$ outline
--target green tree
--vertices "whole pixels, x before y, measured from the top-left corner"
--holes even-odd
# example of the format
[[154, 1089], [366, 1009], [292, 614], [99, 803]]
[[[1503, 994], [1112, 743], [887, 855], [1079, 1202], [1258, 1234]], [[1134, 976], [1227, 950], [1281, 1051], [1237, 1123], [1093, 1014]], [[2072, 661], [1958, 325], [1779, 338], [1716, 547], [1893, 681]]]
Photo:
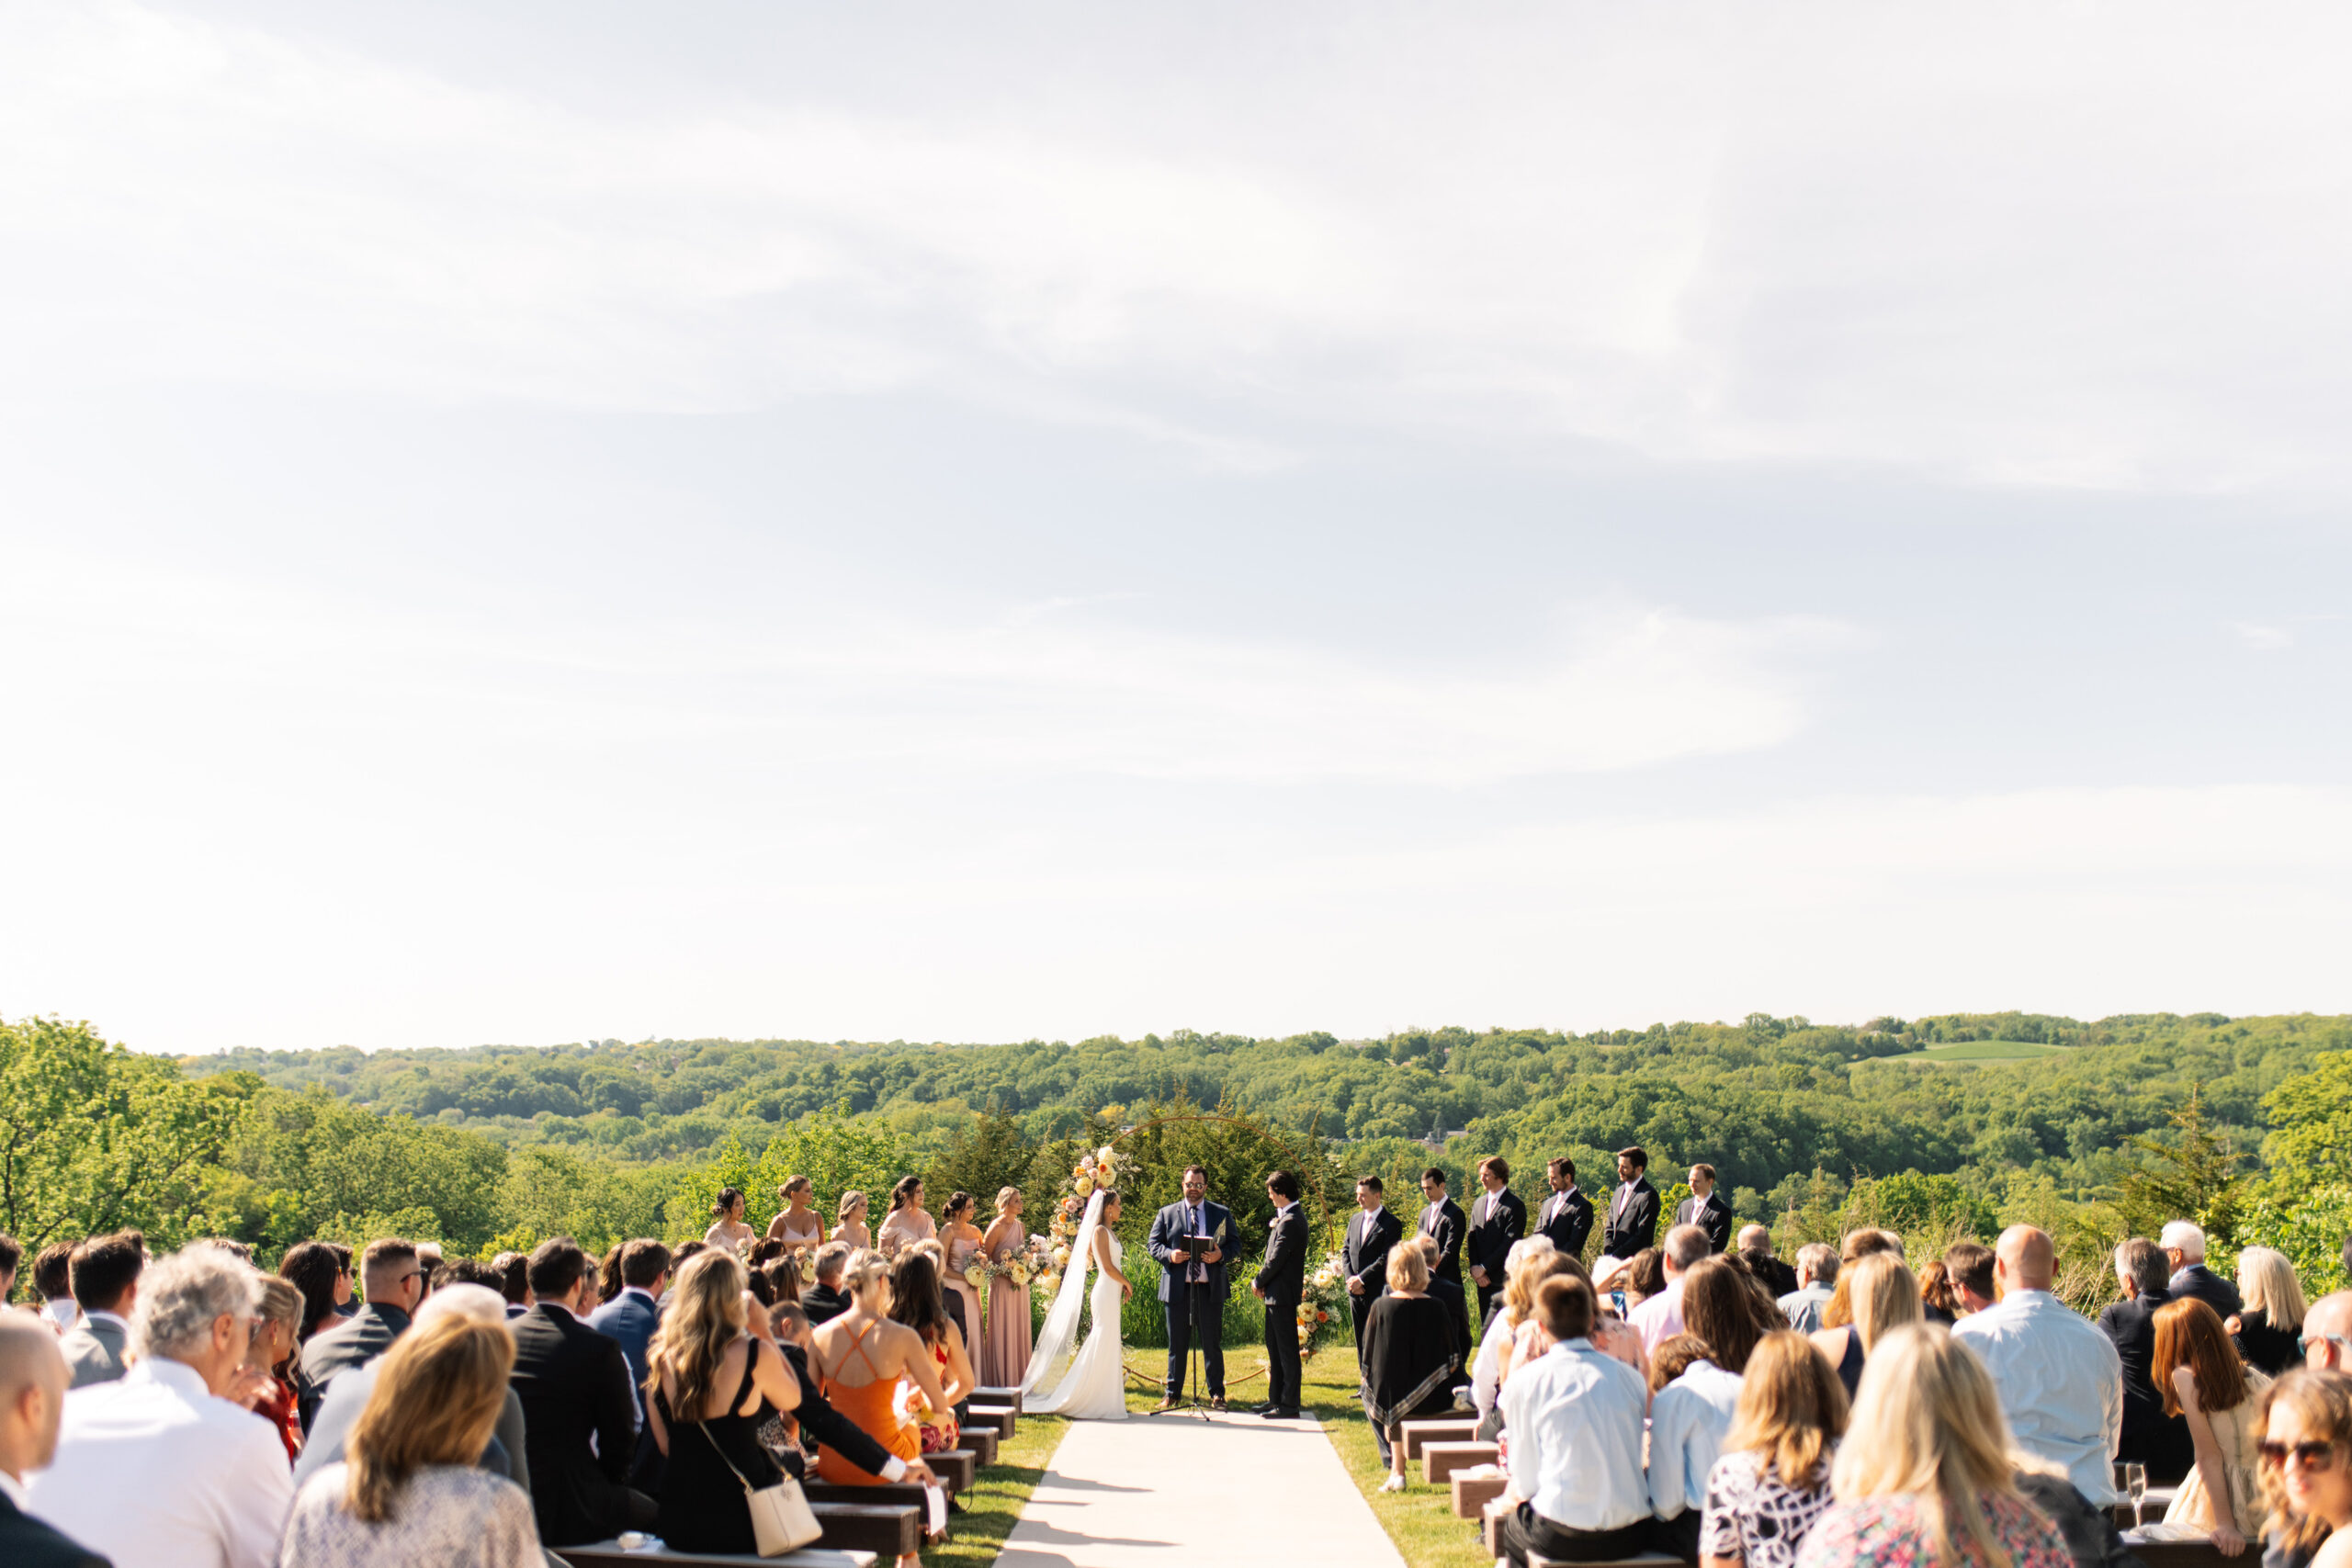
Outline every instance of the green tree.
[[2232, 1245], [2246, 1195], [2247, 1181], [2240, 1172], [2241, 1160], [2226, 1138], [2207, 1124], [2200, 1085], [2192, 1086], [2188, 1101], [2169, 1117], [2177, 1136], [2173, 1143], [2139, 1135], [2127, 1139], [2127, 1145], [2148, 1156], [2151, 1161], [2125, 1174], [2117, 1186], [2116, 1208], [2130, 1234], [2152, 1235], [2168, 1220], [2192, 1217], [2205, 1229], [2214, 1252], [2225, 1252]]
[[265, 1089], [245, 1104], [230, 1137], [211, 1191], [215, 1207], [229, 1219], [228, 1232], [272, 1253], [303, 1240], [390, 1225], [397, 1215], [401, 1228], [376, 1231], [438, 1240], [470, 1253], [496, 1234], [508, 1156], [504, 1147], [479, 1134], [400, 1115], [382, 1116], [353, 1107], [315, 1087], [300, 1094]]
[[957, 1122], [947, 1145], [926, 1174], [926, 1183], [934, 1212], [942, 1211], [948, 1196], [957, 1190], [970, 1194], [975, 1203], [974, 1222], [985, 1229], [993, 1218], [996, 1195], [1005, 1187], [1020, 1188], [1029, 1176], [1040, 1145], [1028, 1136], [1020, 1119], [992, 1108], [979, 1116]]

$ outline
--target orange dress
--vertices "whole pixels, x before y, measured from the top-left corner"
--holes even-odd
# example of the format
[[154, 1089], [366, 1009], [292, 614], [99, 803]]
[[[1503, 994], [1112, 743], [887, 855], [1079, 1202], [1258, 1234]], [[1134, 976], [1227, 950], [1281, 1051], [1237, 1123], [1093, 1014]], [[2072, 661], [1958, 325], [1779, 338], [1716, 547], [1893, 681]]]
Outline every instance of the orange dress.
[[[854, 1387], [838, 1382], [838, 1371], [846, 1370], [849, 1355], [844, 1355], [842, 1367], [820, 1377], [820, 1390], [828, 1403], [879, 1443], [889, 1453], [910, 1463], [921, 1457], [921, 1429], [912, 1423], [901, 1423], [898, 1409], [898, 1393], [901, 1380], [881, 1378], [865, 1349], [865, 1334], [860, 1334], [850, 1351], [864, 1360], [872, 1378], [865, 1385]], [[881, 1477], [862, 1470], [829, 1446], [820, 1444], [816, 1469], [820, 1478], [833, 1484], [873, 1485], [883, 1483]]]

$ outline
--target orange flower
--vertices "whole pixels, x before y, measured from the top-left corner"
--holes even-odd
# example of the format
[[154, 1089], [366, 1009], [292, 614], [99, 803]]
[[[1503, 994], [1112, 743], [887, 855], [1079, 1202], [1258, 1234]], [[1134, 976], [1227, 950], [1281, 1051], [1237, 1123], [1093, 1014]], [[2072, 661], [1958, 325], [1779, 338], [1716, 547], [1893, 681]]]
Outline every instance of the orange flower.
[[1316, 1321], [1319, 1324], [1329, 1322], [1329, 1314], [1326, 1311], [1318, 1310], [1316, 1315]]

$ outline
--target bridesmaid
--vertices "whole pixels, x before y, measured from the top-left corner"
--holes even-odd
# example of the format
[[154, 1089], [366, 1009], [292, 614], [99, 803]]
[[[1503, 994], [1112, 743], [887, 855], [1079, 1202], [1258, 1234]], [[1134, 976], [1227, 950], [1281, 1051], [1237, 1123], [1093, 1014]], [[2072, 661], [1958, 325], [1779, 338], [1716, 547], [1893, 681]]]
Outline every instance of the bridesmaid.
[[721, 1190], [713, 1212], [718, 1218], [706, 1233], [705, 1240], [707, 1244], [739, 1255], [755, 1239], [757, 1235], [745, 1221], [746, 1199], [741, 1190], [729, 1186]]
[[[1029, 1289], [1000, 1275], [990, 1278], [987, 1330], [981, 1343], [979, 1376], [982, 1385], [993, 1388], [1018, 1387], [1026, 1374], [1032, 1348], [1031, 1297]], [[998, 1216], [983, 1237], [983, 1247], [989, 1260], [1001, 1264], [1023, 1251], [1028, 1236], [1020, 1218], [1024, 1203], [1018, 1187], [1001, 1188], [996, 1201]]]
[[937, 1231], [933, 1221], [922, 1206], [924, 1192], [922, 1179], [910, 1174], [900, 1179], [892, 1189], [891, 1207], [878, 1229], [876, 1246], [888, 1258], [910, 1242], [933, 1238]]
[[868, 1207], [868, 1199], [863, 1190], [851, 1190], [843, 1192], [837, 1205], [837, 1225], [831, 1234], [831, 1240], [846, 1243], [854, 1248], [867, 1249], [872, 1247], [872, 1238], [865, 1221]]
[[805, 1175], [794, 1175], [779, 1190], [779, 1196], [787, 1206], [774, 1217], [767, 1230], [767, 1238], [784, 1243], [788, 1254], [815, 1249], [826, 1240], [821, 1218], [811, 1206], [813, 1182]]
[[953, 1193], [943, 1211], [944, 1226], [939, 1238], [945, 1246], [946, 1271], [943, 1286], [961, 1298], [965, 1310], [959, 1322], [967, 1329], [967, 1341], [977, 1348], [981, 1332], [982, 1303], [979, 1292], [966, 1280], [965, 1272], [983, 1247], [984, 1235], [971, 1221], [976, 1207], [970, 1194], [960, 1190]]

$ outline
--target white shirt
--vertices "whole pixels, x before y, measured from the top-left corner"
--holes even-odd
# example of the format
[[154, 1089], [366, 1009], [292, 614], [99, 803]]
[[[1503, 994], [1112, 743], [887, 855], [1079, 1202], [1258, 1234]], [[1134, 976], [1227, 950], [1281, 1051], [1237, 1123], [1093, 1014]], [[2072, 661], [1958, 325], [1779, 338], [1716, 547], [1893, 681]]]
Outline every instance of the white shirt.
[[29, 1498], [21, 1483], [6, 1471], [0, 1471], [0, 1495], [4, 1495], [21, 1513], [30, 1513]]
[[1516, 1326], [1506, 1304], [1497, 1312], [1480, 1340], [1475, 1358], [1472, 1375], [1474, 1405], [1482, 1418], [1495, 1408], [1499, 1399], [1501, 1381], [1501, 1357], [1511, 1342]]
[[1649, 1487], [1658, 1518], [1672, 1519], [1686, 1510], [1696, 1512], [1704, 1509], [1707, 1481], [1736, 1416], [1743, 1379], [1702, 1359], [1657, 1393], [1651, 1404]]
[[46, 1300], [40, 1309], [43, 1315], [61, 1332], [73, 1328], [81, 1321], [82, 1314], [77, 1302], [70, 1296]]
[[1684, 1331], [1685, 1325], [1680, 1306], [1683, 1285], [1681, 1276], [1667, 1282], [1659, 1294], [1643, 1302], [1631, 1312], [1628, 1322], [1642, 1336], [1645, 1350], [1654, 1353], [1664, 1340]]
[[152, 1564], [180, 1568], [273, 1568], [294, 1492], [282, 1440], [266, 1419], [209, 1393], [198, 1371], [179, 1361], [152, 1357], [135, 1363], [121, 1380], [73, 1391], [64, 1401], [61, 1436], [53, 1465], [31, 1477], [29, 1510], [90, 1550], [122, 1564]]
[[1620, 1529], [1651, 1515], [1650, 1496], [1641, 1461], [1647, 1390], [1639, 1372], [1583, 1339], [1566, 1341], [1515, 1372], [1501, 1392], [1506, 1428], [1510, 1434], [1510, 1470], [1514, 1490], [1547, 1520], [1568, 1529], [1589, 1531]]
[[2120, 1437], [2123, 1405], [2120, 1359], [2109, 1337], [2048, 1292], [2019, 1290], [1987, 1310], [1963, 1317], [1952, 1331], [1978, 1353], [1987, 1368], [2016, 1439], [2024, 1450], [2064, 1466], [2074, 1485], [2095, 1507], [2109, 1508], [2117, 1499], [2110, 1465]]

